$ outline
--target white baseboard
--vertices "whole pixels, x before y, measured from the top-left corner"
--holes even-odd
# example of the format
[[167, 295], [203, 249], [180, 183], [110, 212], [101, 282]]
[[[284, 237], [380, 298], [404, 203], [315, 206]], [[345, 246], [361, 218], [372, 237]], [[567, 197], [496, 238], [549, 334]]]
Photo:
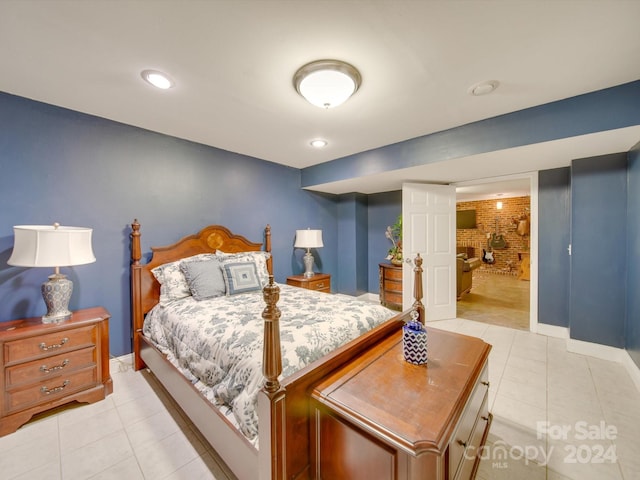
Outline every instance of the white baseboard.
[[380, 301], [379, 295], [371, 293], [366, 293], [356, 297], [359, 300], [374, 303], [379, 303]]
[[536, 333], [551, 337], [565, 339], [569, 339], [569, 329], [565, 327], [556, 326], [542, 323], [537, 323]]
[[622, 363], [625, 367], [632, 379], [638, 390], [640, 391], [640, 367], [638, 367], [629, 354], [625, 349], [621, 364]]
[[623, 363], [623, 356], [628, 353], [624, 349], [595, 343], [572, 339], [567, 339], [567, 351], [568, 351], [606, 360]]

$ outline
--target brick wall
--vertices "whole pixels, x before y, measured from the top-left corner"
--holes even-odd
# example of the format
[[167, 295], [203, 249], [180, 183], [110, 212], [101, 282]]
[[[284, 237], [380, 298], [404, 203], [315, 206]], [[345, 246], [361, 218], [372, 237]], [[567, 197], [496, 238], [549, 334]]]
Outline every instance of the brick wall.
[[[457, 210], [476, 210], [476, 229], [458, 229], [456, 243], [458, 247], [474, 247], [476, 257], [482, 258], [483, 249], [488, 250], [488, 242], [492, 234], [497, 233], [503, 235], [508, 247], [504, 249], [493, 249], [495, 263], [491, 264], [483, 263], [481, 268], [492, 273], [506, 273], [517, 274], [519, 262], [518, 253], [528, 251], [530, 239], [529, 235], [522, 236], [515, 232], [520, 219], [529, 215], [530, 209], [530, 197], [517, 197], [457, 203]], [[501, 211], [496, 208], [497, 201], [501, 201], [503, 205]]]

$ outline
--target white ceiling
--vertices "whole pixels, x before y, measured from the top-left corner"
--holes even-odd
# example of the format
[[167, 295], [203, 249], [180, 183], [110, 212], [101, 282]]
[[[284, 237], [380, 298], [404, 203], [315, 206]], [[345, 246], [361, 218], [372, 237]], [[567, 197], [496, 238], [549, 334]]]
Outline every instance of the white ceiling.
[[[21, 96], [297, 168], [304, 167], [517, 110], [640, 79], [640, 0], [569, 1], [411, 0], [374, 1], [324, 0], [211, 0], [207, 1], [185, 0], [66, 0], [0, 0], [0, 90]], [[395, 172], [395, 184], [388, 186], [388, 178], [371, 178], [326, 186], [326, 192], [393, 190], [401, 180], [453, 182], [488, 177], [565, 165], [572, 158], [628, 150], [640, 137], [636, 129], [599, 134], [589, 139], [577, 138]], [[335, 109], [323, 110], [306, 103], [294, 90], [291, 77], [304, 63], [323, 58], [338, 58], [353, 64], [362, 72], [362, 87], [347, 103]], [[169, 91], [154, 90], [140, 79], [140, 71], [150, 68], [166, 71], [178, 85]], [[501, 85], [492, 95], [473, 97], [466, 92], [475, 83], [496, 79]], [[330, 146], [320, 151], [307, 145], [316, 136], [326, 138]]]

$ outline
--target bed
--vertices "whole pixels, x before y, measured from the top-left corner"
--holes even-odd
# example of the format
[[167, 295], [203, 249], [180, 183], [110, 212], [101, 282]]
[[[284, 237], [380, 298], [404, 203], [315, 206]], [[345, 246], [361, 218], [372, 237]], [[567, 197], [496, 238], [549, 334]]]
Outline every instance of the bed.
[[[344, 466], [328, 465], [333, 462], [355, 461], [346, 455], [334, 455], [329, 444], [320, 441], [326, 418], [341, 418], [340, 423], [350, 427], [355, 410], [331, 405], [322, 391], [329, 379], [341, 385], [340, 371], [350, 378], [355, 374], [346, 367], [372, 365], [395, 348], [402, 326], [414, 315], [424, 323], [420, 259], [416, 264], [415, 303], [411, 310], [397, 314], [380, 306], [355, 301], [349, 297], [322, 293], [276, 284], [273, 279], [270, 226], [265, 227], [263, 242], [252, 242], [222, 226], [212, 225], [169, 246], [152, 248], [152, 257], [146, 264], [142, 263], [140, 223], [136, 220], [132, 223], [131, 253], [132, 332], [135, 368], [148, 368], [162, 383], [239, 479], [293, 479], [322, 478], [321, 465], [327, 472], [344, 471]], [[446, 391], [460, 391], [437, 430], [437, 438], [430, 443], [419, 442], [423, 451], [404, 446], [391, 460], [391, 478], [417, 479], [416, 473], [428, 463], [441, 472], [433, 478], [452, 478], [448, 446], [459, 427], [486, 377], [487, 345], [475, 342], [477, 357], [457, 386]], [[387, 427], [383, 422], [356, 436], [390, 443]], [[201, 272], [213, 272], [211, 265], [217, 265], [216, 273], [221, 271], [224, 285], [207, 277], [207, 288], [203, 287]], [[474, 404], [472, 416], [479, 419], [483, 406]], [[484, 428], [476, 443], [485, 441], [489, 421]], [[202, 359], [201, 352], [213, 353], [214, 360]], [[314, 344], [319, 337], [327, 337], [329, 344]], [[313, 311], [313, 322], [303, 316], [303, 311]], [[213, 311], [223, 313], [226, 317], [214, 319]], [[187, 331], [186, 323], [195, 325], [195, 331]], [[337, 477], [355, 478], [352, 472]], [[223, 345], [231, 345], [234, 350], [223, 350]], [[187, 292], [182, 282], [185, 278], [188, 284]], [[206, 289], [214, 284], [214, 293]], [[380, 355], [371, 353], [382, 348]], [[182, 274], [175, 277], [177, 267]]]

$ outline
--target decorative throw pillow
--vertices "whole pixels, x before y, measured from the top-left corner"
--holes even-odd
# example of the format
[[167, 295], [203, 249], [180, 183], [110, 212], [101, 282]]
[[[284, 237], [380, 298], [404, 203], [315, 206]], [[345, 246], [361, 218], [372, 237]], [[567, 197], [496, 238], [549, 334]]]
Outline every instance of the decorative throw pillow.
[[223, 264], [224, 277], [227, 295], [232, 295], [254, 291], [258, 291], [262, 289], [255, 263], [251, 262], [229, 262]]
[[226, 288], [220, 262], [217, 258], [210, 258], [210, 259], [187, 261], [180, 262], [180, 269], [184, 275], [192, 296], [198, 301], [219, 296], [225, 295]]
[[269, 274], [266, 262], [271, 256], [270, 252], [260, 251], [232, 253], [226, 253], [219, 250], [215, 252], [218, 258], [224, 261], [224, 263], [232, 261], [241, 262], [252, 262], [256, 264], [257, 271], [261, 286], [264, 287], [268, 284], [269, 278]]
[[200, 260], [210, 258], [216, 258], [215, 254], [200, 254], [164, 264], [154, 268], [151, 271], [161, 286], [159, 302], [164, 303], [182, 298], [189, 297], [191, 293], [185, 277], [180, 268], [180, 262]]

